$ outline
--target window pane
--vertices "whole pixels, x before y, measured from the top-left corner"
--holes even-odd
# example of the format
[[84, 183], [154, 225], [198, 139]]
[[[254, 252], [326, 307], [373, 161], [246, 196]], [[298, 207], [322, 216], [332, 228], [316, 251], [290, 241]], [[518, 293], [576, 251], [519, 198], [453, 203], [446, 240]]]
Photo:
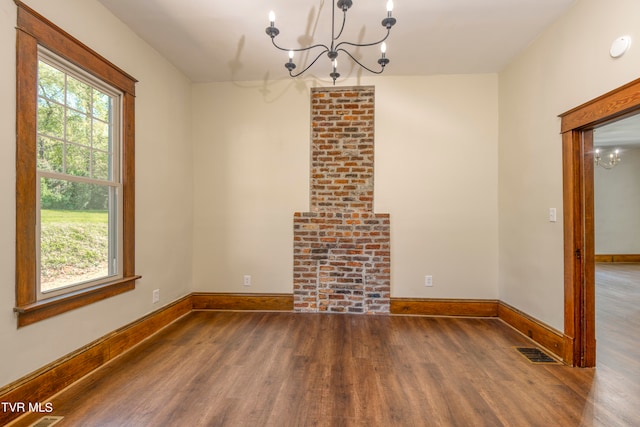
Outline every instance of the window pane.
[[92, 88], [88, 85], [68, 75], [67, 84], [67, 105], [74, 109], [88, 114], [91, 110], [91, 102]]
[[109, 128], [108, 124], [99, 120], [93, 119], [93, 148], [105, 151], [107, 151], [110, 149]]
[[67, 109], [67, 140], [76, 143], [86, 145], [90, 145], [91, 127], [91, 121], [88, 115], [80, 113], [70, 109]]
[[83, 282], [103, 278], [116, 273], [109, 271], [109, 217], [110, 187], [106, 186], [45, 178], [40, 179], [41, 188], [40, 273], [40, 284], [42, 292], [54, 290]]
[[38, 63], [38, 95], [57, 102], [60, 103], [64, 103], [65, 74], [60, 71], [41, 61]]
[[90, 150], [88, 147], [84, 147], [72, 144], [66, 144], [66, 173], [70, 175], [89, 177], [90, 175]]
[[38, 174], [37, 179], [40, 217], [37, 226], [39, 249], [35, 266], [39, 266], [38, 299], [45, 299], [108, 281], [121, 274], [122, 257], [121, 222], [118, 198], [122, 188], [114, 171], [119, 161], [117, 131], [115, 142], [112, 132], [119, 127], [118, 115], [112, 117], [118, 109], [117, 95], [104, 93], [77, 69], [68, 70], [66, 65], [46, 56], [53, 66], [39, 60], [38, 101], [37, 121], [38, 129], [35, 149]]
[[111, 98], [107, 95], [95, 89], [94, 88], [93, 97], [93, 116], [101, 120], [106, 122], [110, 121], [111, 105]]
[[38, 137], [38, 144], [37, 151], [38, 149], [37, 166], [38, 170], [50, 171], [51, 172], [63, 172], [63, 143], [60, 141], [42, 136]]
[[51, 101], [42, 98], [38, 98], [38, 115], [37, 119], [38, 125], [38, 133], [64, 139], [64, 107]]
[[92, 170], [92, 177], [96, 179], [106, 180], [110, 180], [109, 167], [109, 159], [110, 157], [108, 153], [94, 150], [92, 153], [93, 157]]

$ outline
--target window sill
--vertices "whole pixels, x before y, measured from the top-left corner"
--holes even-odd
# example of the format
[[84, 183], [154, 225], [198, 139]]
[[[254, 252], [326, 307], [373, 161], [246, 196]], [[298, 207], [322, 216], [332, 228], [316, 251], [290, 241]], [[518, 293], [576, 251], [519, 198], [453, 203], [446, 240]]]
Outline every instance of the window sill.
[[14, 310], [18, 316], [18, 327], [22, 327], [54, 316], [131, 290], [135, 289], [135, 281], [142, 276], [130, 276], [116, 281], [94, 286], [66, 294], [50, 298], [26, 305], [15, 307]]

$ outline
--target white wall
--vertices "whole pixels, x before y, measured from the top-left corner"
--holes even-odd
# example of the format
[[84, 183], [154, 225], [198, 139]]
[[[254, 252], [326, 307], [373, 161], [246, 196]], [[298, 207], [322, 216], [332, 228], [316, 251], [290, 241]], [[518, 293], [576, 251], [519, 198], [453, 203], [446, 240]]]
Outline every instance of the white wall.
[[[0, 385], [6, 384], [188, 293], [191, 285], [192, 217], [192, 161], [190, 120], [191, 104], [191, 84], [186, 78], [94, 0], [28, 0], [28, 5], [139, 80], [136, 89], [136, 273], [143, 275], [135, 290], [46, 320], [17, 330], [13, 310], [15, 299], [15, 42], [16, 6], [12, 0], [0, 0], [0, 89], [0, 199], [0, 221], [4, 226], [0, 239], [0, 339], [2, 343], [2, 363], [0, 367]], [[159, 306], [151, 303], [152, 289], [160, 289], [161, 300]]]
[[[611, 170], [606, 170], [597, 166], [594, 171], [595, 248], [596, 254], [640, 254], [640, 147], [628, 147], [621, 149], [622, 161]], [[603, 152], [608, 153], [607, 149], [603, 147]]]
[[[391, 77], [364, 78], [342, 84], [376, 85], [375, 211], [391, 214], [392, 296], [400, 297], [467, 298], [497, 298], [497, 75], [473, 75], [469, 76]], [[194, 290], [214, 292], [292, 292], [293, 212], [309, 210], [310, 104], [308, 82], [286, 82], [194, 84], [193, 132], [195, 181]], [[245, 288], [241, 282], [244, 274], [252, 275], [253, 286]], [[433, 275], [434, 287], [424, 288], [425, 274]]]
[[[640, 4], [637, 0], [578, 0], [575, 5], [500, 74], [499, 204], [500, 220], [499, 298], [559, 330], [564, 330], [562, 185], [560, 120], [557, 115], [635, 79], [640, 76]], [[634, 41], [629, 52], [619, 59], [612, 59], [608, 53], [613, 39], [626, 34], [630, 35]], [[548, 209], [557, 207], [559, 222], [548, 222]]]

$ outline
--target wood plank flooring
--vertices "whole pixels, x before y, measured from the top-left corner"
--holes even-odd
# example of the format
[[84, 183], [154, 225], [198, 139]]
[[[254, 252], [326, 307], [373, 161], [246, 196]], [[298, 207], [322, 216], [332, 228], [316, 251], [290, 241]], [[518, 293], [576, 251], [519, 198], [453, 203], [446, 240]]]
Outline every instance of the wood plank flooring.
[[640, 426], [640, 419], [638, 413], [640, 405], [640, 264], [597, 263], [596, 268], [596, 323], [597, 357], [596, 364], [597, 380], [591, 390], [591, 394], [597, 401], [606, 397], [607, 406], [593, 408], [596, 412], [605, 410], [617, 412], [623, 426]]
[[[596, 319], [597, 359], [598, 365], [633, 366], [633, 357], [637, 361], [639, 357], [640, 343], [640, 264], [617, 264], [603, 263], [596, 265]], [[636, 380], [640, 385], [640, 376], [636, 376]], [[635, 371], [640, 375], [640, 369]]]
[[[55, 414], [66, 417], [57, 426], [519, 426], [640, 426], [639, 281], [640, 265], [626, 272], [598, 270], [598, 318], [598, 369], [577, 369], [558, 364], [534, 365], [517, 352], [513, 346], [532, 346], [530, 341], [497, 319], [309, 314], [278, 312], [193, 312], [51, 399]], [[28, 425], [43, 415], [32, 414], [14, 425]], [[624, 328], [616, 330], [613, 326], [616, 316], [622, 316]]]

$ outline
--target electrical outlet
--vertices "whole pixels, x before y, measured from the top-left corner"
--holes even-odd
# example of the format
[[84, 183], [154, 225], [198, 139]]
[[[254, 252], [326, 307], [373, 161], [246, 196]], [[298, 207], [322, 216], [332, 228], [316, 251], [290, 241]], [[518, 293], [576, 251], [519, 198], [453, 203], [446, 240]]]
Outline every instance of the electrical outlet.
[[244, 275], [243, 281], [243, 285], [246, 286], [251, 286], [251, 276], [249, 275]]
[[158, 303], [160, 298], [159, 289], [154, 289], [152, 293], [152, 303]]
[[424, 286], [428, 287], [432, 287], [433, 285], [433, 279], [431, 275], [426, 275], [425, 278], [425, 282]]

